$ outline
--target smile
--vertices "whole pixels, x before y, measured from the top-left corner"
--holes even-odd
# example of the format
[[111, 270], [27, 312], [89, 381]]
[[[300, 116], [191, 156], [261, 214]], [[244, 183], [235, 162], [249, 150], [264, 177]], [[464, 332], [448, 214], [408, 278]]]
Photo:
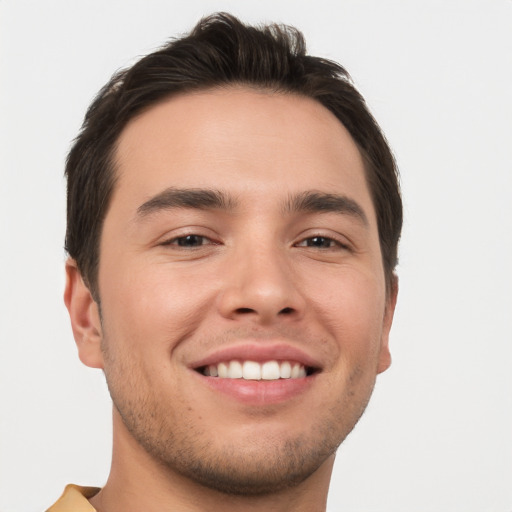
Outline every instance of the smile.
[[310, 373], [306, 367], [298, 362], [270, 360], [262, 363], [248, 360], [247, 361], [231, 360], [233, 361], [222, 362], [218, 364], [210, 364], [200, 369], [201, 373], [206, 376], [224, 379], [265, 380], [292, 379], [304, 378]]

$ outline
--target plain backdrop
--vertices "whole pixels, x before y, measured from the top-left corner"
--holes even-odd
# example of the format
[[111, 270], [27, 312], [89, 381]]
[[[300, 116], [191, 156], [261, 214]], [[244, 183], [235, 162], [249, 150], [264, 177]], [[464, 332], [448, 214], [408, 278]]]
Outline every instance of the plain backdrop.
[[401, 171], [406, 216], [399, 267], [401, 290], [391, 341], [394, 360], [391, 369], [379, 377], [369, 409], [338, 452], [328, 505], [333, 512], [512, 512], [512, 0], [335, 0], [182, 1], [113, 0], [0, 0], [0, 512], [25, 512], [44, 509], [56, 499], [67, 482], [102, 486], [108, 474], [111, 444], [111, 406], [102, 373], [80, 365], [62, 299], [64, 276], [65, 185], [62, 174], [65, 157], [91, 99], [112, 73], [176, 35], [188, 31], [202, 15], [225, 9], [250, 22], [276, 21], [296, 25], [305, 33], [311, 53], [339, 61], [348, 68], [394, 148]]

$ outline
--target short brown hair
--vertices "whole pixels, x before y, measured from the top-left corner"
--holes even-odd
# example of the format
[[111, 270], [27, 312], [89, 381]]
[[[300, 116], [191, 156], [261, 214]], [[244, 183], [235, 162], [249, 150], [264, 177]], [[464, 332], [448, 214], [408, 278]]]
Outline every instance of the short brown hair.
[[202, 19], [188, 36], [173, 40], [160, 49], [144, 57], [130, 68], [116, 73], [99, 93], [87, 111], [82, 128], [68, 156], [65, 173], [67, 178], [67, 226], [65, 247], [69, 255], [74, 258], [83, 277], [94, 297], [98, 301], [97, 278], [101, 230], [116, 180], [114, 158], [117, 140], [128, 121], [143, 110], [174, 94], [234, 84], [244, 84], [283, 93], [293, 93], [314, 99], [331, 111], [348, 130], [358, 146], [365, 161], [366, 175], [376, 212], [383, 263], [388, 290], [392, 282], [402, 224], [402, 205], [396, 164], [386, 139], [345, 69], [335, 62], [307, 55], [304, 37], [296, 28], [276, 24], [259, 27], [245, 25], [229, 14], [219, 13]]

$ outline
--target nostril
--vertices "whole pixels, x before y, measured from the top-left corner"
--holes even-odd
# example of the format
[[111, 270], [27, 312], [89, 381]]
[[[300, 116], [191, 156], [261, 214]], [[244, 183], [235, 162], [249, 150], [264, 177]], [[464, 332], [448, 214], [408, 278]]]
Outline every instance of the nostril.
[[244, 308], [238, 308], [236, 311], [236, 312], [242, 314], [253, 313], [256, 311], [252, 310], [254, 309], [248, 308], [242, 307]]
[[287, 307], [280, 311], [280, 314], [283, 314], [288, 315], [294, 312], [293, 308]]

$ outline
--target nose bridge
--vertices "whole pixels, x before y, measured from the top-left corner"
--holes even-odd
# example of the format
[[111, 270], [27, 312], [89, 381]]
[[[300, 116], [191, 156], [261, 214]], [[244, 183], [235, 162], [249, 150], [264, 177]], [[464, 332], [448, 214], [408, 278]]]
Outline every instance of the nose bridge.
[[270, 237], [264, 237], [261, 233], [235, 249], [230, 259], [226, 274], [225, 286], [221, 294], [221, 308], [224, 315], [232, 317], [248, 316], [261, 322], [269, 322], [280, 317], [301, 316], [303, 309], [303, 301], [298, 289], [288, 249]]

